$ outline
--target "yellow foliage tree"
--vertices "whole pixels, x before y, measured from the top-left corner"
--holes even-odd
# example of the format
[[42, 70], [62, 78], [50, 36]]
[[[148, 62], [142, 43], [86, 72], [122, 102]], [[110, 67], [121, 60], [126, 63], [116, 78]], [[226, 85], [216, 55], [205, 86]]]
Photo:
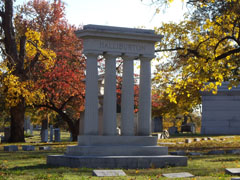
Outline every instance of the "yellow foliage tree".
[[[185, 1], [187, 5], [192, 7], [192, 11], [186, 13], [184, 20], [178, 23], [163, 23], [160, 28], [156, 28], [156, 32], [165, 36], [161, 42], [156, 46], [157, 52], [160, 52], [157, 60], [160, 62], [156, 69], [154, 81], [154, 93], [160, 96], [157, 100], [161, 102], [165, 102], [165, 105], [169, 105], [167, 110], [163, 110], [162, 106], [156, 107], [157, 112], [162, 110], [166, 113], [175, 115], [177, 111], [185, 114], [191, 112], [197, 105], [201, 103], [200, 95], [199, 91], [210, 90], [214, 93], [217, 93], [217, 86], [220, 86], [223, 81], [230, 81], [229, 87], [239, 84], [240, 78], [240, 64], [239, 60], [240, 50], [240, 1], [236, 0], [219, 1], [209, 0], [200, 0], [198, 1]], [[170, 3], [173, 1], [166, 1], [158, 0], [154, 3]]]

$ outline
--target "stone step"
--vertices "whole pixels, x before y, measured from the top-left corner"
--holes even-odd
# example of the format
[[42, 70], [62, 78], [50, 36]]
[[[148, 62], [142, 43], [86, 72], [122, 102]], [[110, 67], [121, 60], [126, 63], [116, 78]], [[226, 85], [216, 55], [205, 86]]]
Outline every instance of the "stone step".
[[68, 146], [67, 148], [66, 155], [85, 156], [145, 156], [152, 155], [150, 156], [168, 155], [168, 147], [154, 146]]
[[76, 168], [107, 168], [111, 169], [116, 168], [132, 169], [153, 168], [162, 168], [170, 166], [187, 166], [187, 157], [181, 156], [173, 156], [169, 155], [157, 156], [79, 156], [59, 155], [51, 155], [47, 157], [47, 164], [50, 165], [69, 167]]
[[82, 136], [78, 136], [78, 145], [81, 146], [89, 146], [108, 145], [122, 145], [139, 146], [137, 145], [144, 146], [153, 146], [157, 145], [157, 137], [147, 136], [103, 136], [85, 135], [80, 135]]

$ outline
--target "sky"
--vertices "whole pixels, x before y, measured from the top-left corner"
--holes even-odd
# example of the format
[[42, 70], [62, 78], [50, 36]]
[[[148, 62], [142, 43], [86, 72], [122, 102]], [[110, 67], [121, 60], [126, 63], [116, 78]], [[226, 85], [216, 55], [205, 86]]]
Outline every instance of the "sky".
[[[160, 27], [161, 22], [178, 21], [183, 17], [183, 14], [185, 10], [181, 0], [177, 0], [168, 8], [167, 8], [165, 13], [160, 13], [154, 16], [156, 7], [151, 4], [151, 0], [89, 0], [62, 0], [66, 5], [66, 16], [69, 22], [70, 23], [76, 25], [76, 26], [81, 25], [93, 24], [104, 25], [116, 26], [134, 28], [140, 27], [144, 27], [148, 29], [152, 29], [156, 26]], [[17, 5], [27, 1], [28, 0], [17, 0]]]

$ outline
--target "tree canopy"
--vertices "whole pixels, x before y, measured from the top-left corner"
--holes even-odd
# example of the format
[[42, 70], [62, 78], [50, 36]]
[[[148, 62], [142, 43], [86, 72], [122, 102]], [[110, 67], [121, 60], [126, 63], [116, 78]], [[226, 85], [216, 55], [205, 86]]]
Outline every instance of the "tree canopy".
[[[157, 98], [157, 102], [169, 102], [164, 104], [169, 104], [168, 109], [170, 109], [173, 104], [184, 113], [190, 113], [197, 105], [201, 103], [200, 95], [199, 91], [212, 90], [213, 93], [217, 93], [217, 88], [223, 81], [230, 81], [229, 89], [233, 86], [239, 84], [240, 78], [240, 63], [239, 59], [240, 51], [240, 1], [236, 0], [219, 1], [209, 0], [189, 0], [185, 2], [187, 6], [191, 7], [189, 11], [185, 14], [184, 20], [178, 23], [164, 23], [159, 27], [155, 29], [157, 33], [164, 35], [163, 39], [156, 47], [156, 52], [160, 52], [157, 61], [161, 62], [156, 68], [154, 83], [154, 93]], [[171, 3], [172, 1], [158, 0], [153, 3], [159, 3], [160, 6], [166, 3]], [[161, 106], [157, 107], [160, 111]]]

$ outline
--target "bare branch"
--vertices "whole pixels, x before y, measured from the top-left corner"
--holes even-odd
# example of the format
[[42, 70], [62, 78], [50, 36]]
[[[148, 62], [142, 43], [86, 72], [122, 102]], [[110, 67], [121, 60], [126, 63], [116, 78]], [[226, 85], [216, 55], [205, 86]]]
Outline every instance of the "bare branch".
[[238, 49], [231, 50], [216, 57], [215, 60], [220, 60], [228, 56], [233, 54], [238, 53], [240, 52], [240, 48], [236, 48]]
[[214, 54], [216, 54], [216, 50], [220, 44], [221, 43], [226, 40], [230, 39], [233, 40], [238, 43], [237, 39], [235, 37], [229, 36], [227, 36], [225, 37], [220, 40], [219, 40], [214, 49]]

